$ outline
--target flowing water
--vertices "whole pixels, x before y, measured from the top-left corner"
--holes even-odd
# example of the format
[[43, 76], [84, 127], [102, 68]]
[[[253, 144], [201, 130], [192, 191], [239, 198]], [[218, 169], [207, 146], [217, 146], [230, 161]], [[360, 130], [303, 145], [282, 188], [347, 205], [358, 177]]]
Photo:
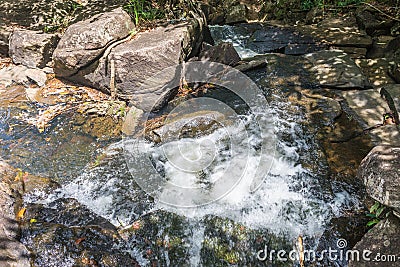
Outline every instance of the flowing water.
[[[313, 137], [313, 132], [307, 126], [304, 110], [288, 101], [280, 88], [267, 88], [265, 81], [275, 77], [261, 69], [246, 73], [259, 87], [268, 103], [254, 114], [237, 99], [228, 97], [223, 89], [210, 90], [204, 97], [223, 100], [238, 114], [234, 123], [218, 129], [207, 135], [193, 138], [187, 137], [160, 144], [129, 138], [122, 139], [104, 147], [99, 164], [88, 164], [84, 167], [66, 166], [75, 172], [59, 179], [61, 187], [48, 195], [37, 191], [24, 197], [25, 202], [47, 204], [62, 198], [74, 198], [96, 214], [102, 216], [117, 227], [125, 227], [137, 221], [145, 222], [152, 227], [145, 233], [130, 236], [122, 249], [129, 252], [142, 266], [151, 265], [146, 253], [145, 238], [157, 240], [161, 238], [165, 241], [179, 240], [177, 250], [156, 250], [154, 243], [152, 247], [160, 265], [210, 266], [210, 262], [217, 261], [223, 266], [228, 262], [240, 265], [264, 265], [256, 259], [256, 251], [274, 238], [276, 246], [291, 247], [300, 235], [306, 239], [308, 248], [315, 248], [330, 219], [341, 216], [345, 210], [358, 209], [359, 198], [347, 185], [330, 181], [327, 163], [320, 153], [320, 147]], [[215, 27], [213, 31], [214, 38], [222, 40], [233, 40], [237, 50], [243, 58], [257, 54], [242, 45], [247, 36], [238, 34], [228, 27]], [[157, 193], [153, 196], [138, 186], [138, 181], [152, 183], [152, 174], [155, 170], [163, 180], [157, 182]], [[264, 157], [265, 171], [262, 182], [253, 180], [258, 176], [257, 162], [263, 152], [259, 146], [269, 144], [271, 148]], [[265, 119], [272, 129], [267, 136], [260, 133], [260, 129], [254, 122], [254, 116]], [[148, 157], [154, 167], [150, 170], [146, 162], [139, 160], [130, 162], [125, 153], [135, 158]], [[270, 237], [258, 243], [256, 236], [266, 234]], [[176, 186], [189, 189], [177, 192], [169, 187]], [[216, 244], [225, 244], [228, 249], [223, 252]], [[98, 146], [94, 145], [85, 151], [92, 153]], [[246, 230], [243, 238], [237, 228]], [[199, 158], [204, 159], [204, 167], [200, 163]], [[234, 149], [231, 138], [236, 139]], [[47, 173], [44, 166], [40, 173]], [[66, 161], [70, 166], [75, 161]], [[247, 242], [245, 247], [241, 247], [242, 242]], [[182, 205], [173, 205], [169, 203], [182, 203]], [[229, 248], [235, 253], [229, 255]], [[72, 153], [64, 157], [74, 157]], [[198, 189], [190, 190], [194, 186]]]

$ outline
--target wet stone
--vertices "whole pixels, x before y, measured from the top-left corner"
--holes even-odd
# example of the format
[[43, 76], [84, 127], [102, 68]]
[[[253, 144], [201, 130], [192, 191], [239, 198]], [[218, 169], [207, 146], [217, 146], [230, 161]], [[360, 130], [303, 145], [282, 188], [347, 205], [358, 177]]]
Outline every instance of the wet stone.
[[115, 231], [103, 229], [97, 226], [75, 227], [72, 228], [57, 224], [41, 223], [33, 223], [28, 230], [23, 231], [22, 240], [30, 250], [35, 251], [35, 255], [32, 256], [31, 261], [37, 266], [100, 266], [138, 266], [136, 261], [127, 253], [118, 250], [118, 245], [120, 241], [118, 235]]

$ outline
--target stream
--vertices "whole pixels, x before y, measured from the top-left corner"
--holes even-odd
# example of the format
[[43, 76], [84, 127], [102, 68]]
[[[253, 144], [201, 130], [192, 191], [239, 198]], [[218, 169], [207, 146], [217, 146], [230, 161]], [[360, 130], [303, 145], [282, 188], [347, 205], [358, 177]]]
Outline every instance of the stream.
[[[32, 129], [23, 130], [18, 136], [0, 135], [4, 141], [0, 155], [35, 174], [54, 178], [61, 186], [49, 192], [37, 190], [24, 195], [24, 204], [50, 207], [66, 199], [76, 199], [77, 203], [118, 228], [123, 241], [113, 244], [113, 249], [129, 254], [142, 266], [300, 266], [298, 261], [257, 260], [257, 252], [265, 248], [290, 251], [295, 248], [300, 235], [306, 249], [320, 251], [341, 238], [340, 233], [333, 231], [327, 234], [332, 219], [342, 217], [346, 212], [361, 209], [361, 197], [353, 186], [332, 179], [327, 162], [307, 120], [306, 111], [299, 105], [288, 100], [286, 87], [271, 88], [267, 82], [277, 78], [277, 73], [268, 73], [264, 67], [246, 72], [247, 76], [257, 85], [265, 100], [266, 105], [252, 111], [239, 97], [226, 89], [217, 87], [208, 91], [191, 106], [201, 105], [202, 98], [222, 104], [231, 122], [205, 135], [193, 137], [185, 137], [158, 144], [129, 137], [100, 141], [74, 131], [68, 121], [68, 116], [59, 117], [43, 135]], [[246, 45], [247, 34], [229, 26], [214, 26], [211, 31], [216, 42], [232, 41], [242, 60], [262, 53]], [[42, 266], [58, 266], [62, 261], [67, 266], [73, 266], [65, 257], [56, 253], [41, 256], [36, 263]], [[24, 235], [23, 243], [32, 246], [31, 232]], [[79, 213], [67, 215], [66, 220], [79, 220]], [[341, 260], [329, 262], [329, 266], [345, 266]], [[262, 180], [258, 178], [260, 156], [263, 170]], [[304, 81], [303, 87], [314, 88], [314, 84]], [[315, 266], [328, 266], [328, 263], [314, 262]], [[263, 123], [269, 127], [269, 131], [262, 133]], [[151, 189], [143, 188], [142, 183], [152, 185]], [[8, 155], [19, 152], [18, 158]]]

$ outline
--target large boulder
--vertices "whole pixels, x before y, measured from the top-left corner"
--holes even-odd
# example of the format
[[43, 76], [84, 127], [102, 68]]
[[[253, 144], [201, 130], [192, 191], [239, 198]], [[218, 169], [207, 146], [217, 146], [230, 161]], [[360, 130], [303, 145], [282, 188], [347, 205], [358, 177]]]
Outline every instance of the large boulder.
[[121, 7], [110, 12], [95, 16], [87, 20], [79, 22], [70, 26], [66, 31], [53, 54], [54, 66], [54, 70], [57, 75], [63, 77], [68, 77], [75, 74], [81, 69], [86, 67], [97, 60], [112, 43], [127, 36], [134, 27], [130, 17]]
[[358, 172], [358, 177], [363, 180], [364, 184], [365, 184], [367, 193], [374, 199], [387, 206], [400, 210], [400, 175], [399, 171], [400, 165], [400, 147], [378, 146], [371, 150], [361, 163]]
[[357, 22], [361, 29], [365, 30], [369, 36], [373, 36], [386, 35], [390, 34], [390, 29], [395, 23], [395, 21], [388, 18], [388, 17], [384, 16], [376, 11], [372, 9], [363, 8], [357, 10], [355, 15], [356, 15]]
[[367, 89], [372, 87], [366, 76], [364, 75], [362, 71], [348, 55], [342, 51], [338, 50], [324, 50], [306, 55], [306, 57], [314, 66], [312, 69], [315, 73], [320, 85], [327, 88], [344, 89]]
[[[197, 53], [202, 39], [202, 29], [203, 25], [201, 20], [194, 19], [175, 25], [171, 25], [158, 27], [150, 31], [140, 33], [132, 39], [126, 42], [120, 44], [113, 48], [108, 55], [104, 55], [100, 60], [85, 68], [81, 69], [74, 75], [67, 78], [99, 89], [107, 93], [111, 93], [111, 74], [115, 72], [115, 83], [116, 93], [119, 98], [126, 99], [130, 99], [135, 106], [145, 111], [160, 108], [176, 92], [171, 88], [146, 86], [141, 87], [147, 79], [168, 68], [176, 66]], [[180, 74], [176, 69], [172, 69], [165, 75], [172, 77], [167, 77], [163, 80], [167, 81], [176, 74], [176, 78], [180, 79]]]
[[[390, 217], [381, 221], [369, 231], [366, 234], [352, 249], [353, 253], [346, 253], [349, 257], [349, 267], [368, 267], [372, 266], [383, 267], [392, 267], [397, 266], [400, 244], [400, 235], [398, 234], [400, 230], [400, 220], [393, 216]], [[358, 257], [357, 258], [357, 252], [358, 250]]]
[[9, 42], [9, 53], [12, 59], [15, 64], [21, 64], [28, 67], [33, 68], [41, 68], [45, 67], [47, 63], [51, 61], [51, 57], [59, 39], [58, 35], [42, 33], [42, 32], [19, 29], [15, 29], [11, 35]]

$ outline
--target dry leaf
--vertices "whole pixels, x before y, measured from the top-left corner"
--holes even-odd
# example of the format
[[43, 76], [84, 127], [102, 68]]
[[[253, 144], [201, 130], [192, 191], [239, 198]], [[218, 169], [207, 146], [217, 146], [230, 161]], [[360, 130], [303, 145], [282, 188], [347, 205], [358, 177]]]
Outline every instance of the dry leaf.
[[75, 244], [78, 245], [87, 238], [83, 237], [80, 237], [82, 238], [79, 238], [75, 240]]
[[26, 208], [21, 208], [19, 212], [17, 214], [17, 219], [23, 219], [24, 216], [26, 211]]

